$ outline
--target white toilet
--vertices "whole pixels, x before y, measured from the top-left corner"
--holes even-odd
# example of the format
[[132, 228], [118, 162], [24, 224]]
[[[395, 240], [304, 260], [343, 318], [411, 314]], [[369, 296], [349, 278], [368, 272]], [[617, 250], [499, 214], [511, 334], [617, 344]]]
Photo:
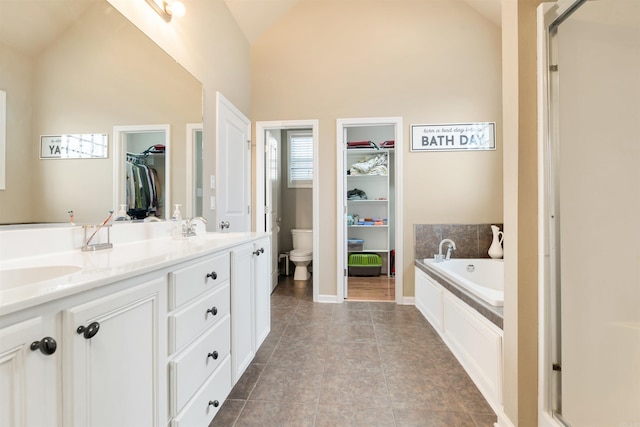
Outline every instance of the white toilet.
[[289, 258], [295, 265], [294, 280], [308, 280], [310, 276], [307, 267], [312, 260], [313, 237], [312, 230], [306, 229], [292, 229], [291, 231], [293, 243], [293, 250], [290, 251]]

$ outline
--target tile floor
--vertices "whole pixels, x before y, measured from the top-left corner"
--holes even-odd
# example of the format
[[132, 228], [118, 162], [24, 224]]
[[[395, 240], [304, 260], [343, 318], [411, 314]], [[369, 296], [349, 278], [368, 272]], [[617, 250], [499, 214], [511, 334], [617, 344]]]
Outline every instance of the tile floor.
[[386, 302], [346, 302], [342, 304], [313, 304], [311, 284], [299, 284], [290, 280], [278, 285], [271, 297], [272, 309], [271, 332], [246, 371], [234, 388], [209, 427], [246, 426], [300, 427], [401, 426], [492, 427], [496, 416], [463, 369], [436, 333], [414, 306], [401, 306]]

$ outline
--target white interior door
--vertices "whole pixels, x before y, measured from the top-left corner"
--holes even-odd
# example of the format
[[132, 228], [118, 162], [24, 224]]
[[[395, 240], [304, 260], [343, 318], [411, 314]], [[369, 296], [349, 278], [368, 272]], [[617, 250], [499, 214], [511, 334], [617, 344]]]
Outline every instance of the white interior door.
[[265, 130], [265, 137], [266, 148], [265, 153], [265, 169], [266, 173], [265, 182], [266, 205], [265, 214], [265, 218], [266, 230], [272, 232], [271, 242], [272, 274], [272, 290], [276, 287], [278, 280], [279, 235], [281, 219], [280, 202], [281, 164], [280, 160], [281, 132], [277, 130]]
[[216, 193], [217, 223], [216, 228], [220, 231], [232, 231], [236, 232], [251, 231], [251, 159], [250, 120], [245, 116], [221, 94], [217, 93], [217, 179]]

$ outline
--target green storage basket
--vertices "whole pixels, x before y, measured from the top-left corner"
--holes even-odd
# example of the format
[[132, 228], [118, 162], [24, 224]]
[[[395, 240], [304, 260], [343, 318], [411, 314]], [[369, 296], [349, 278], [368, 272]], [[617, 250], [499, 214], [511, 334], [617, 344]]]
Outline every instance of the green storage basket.
[[356, 253], [358, 254], [350, 254], [348, 260], [349, 274], [353, 276], [379, 276], [381, 271], [382, 259], [380, 255], [376, 254]]

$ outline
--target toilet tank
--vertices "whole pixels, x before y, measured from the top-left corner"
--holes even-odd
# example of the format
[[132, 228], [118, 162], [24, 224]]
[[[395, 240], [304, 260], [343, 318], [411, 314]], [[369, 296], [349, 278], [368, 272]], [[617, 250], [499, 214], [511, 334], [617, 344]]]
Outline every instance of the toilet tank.
[[311, 250], [313, 247], [313, 239], [312, 230], [308, 229], [292, 229], [291, 231], [293, 243], [293, 249], [307, 249]]

